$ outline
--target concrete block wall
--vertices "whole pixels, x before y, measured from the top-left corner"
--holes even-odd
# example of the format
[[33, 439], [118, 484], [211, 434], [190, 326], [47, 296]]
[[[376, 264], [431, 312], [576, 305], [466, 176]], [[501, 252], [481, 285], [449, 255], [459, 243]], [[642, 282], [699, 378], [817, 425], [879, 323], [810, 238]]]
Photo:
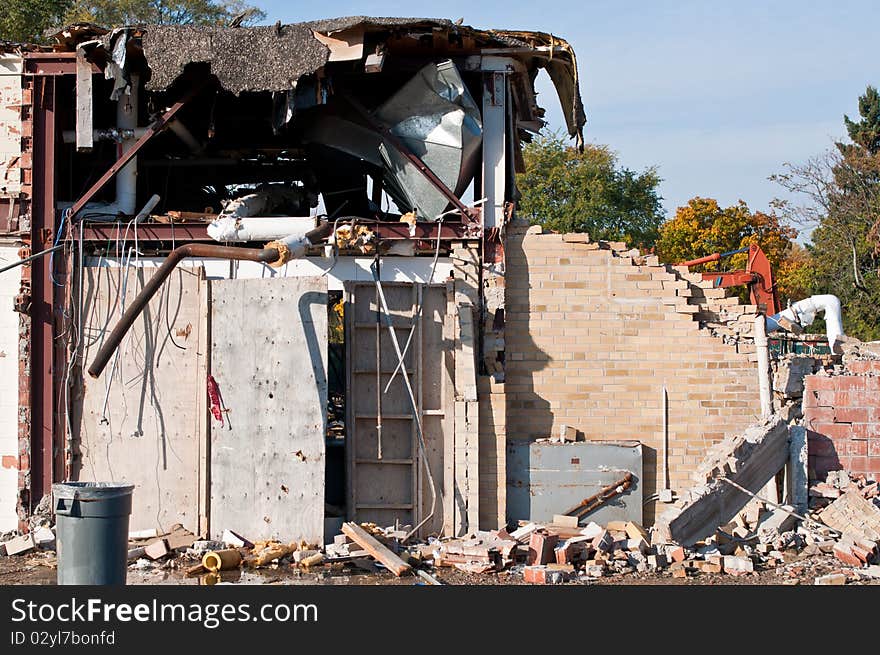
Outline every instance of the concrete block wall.
[[849, 361], [844, 375], [812, 375], [804, 378], [805, 386], [803, 406], [808, 443], [809, 466], [816, 478], [824, 480], [829, 471], [844, 469], [856, 474], [861, 473], [874, 478], [880, 477], [880, 360]]
[[505, 385], [494, 380], [492, 376], [478, 376], [479, 410], [479, 524], [482, 529], [496, 529], [504, 526], [506, 521], [506, 416]]
[[[507, 439], [532, 440], [556, 434], [562, 422], [575, 427], [590, 440], [640, 440], [644, 446], [643, 494], [646, 498], [663, 487], [662, 387], [667, 386], [669, 413], [668, 436], [668, 475], [671, 488], [680, 492], [691, 486], [691, 475], [709, 447], [754, 423], [760, 415], [755, 355], [737, 352], [737, 346], [712, 335], [695, 317], [702, 309], [698, 301], [692, 303], [694, 283], [652, 258], [635, 258], [620, 247], [586, 242], [584, 235], [538, 234], [535, 228], [511, 228], [506, 245], [506, 379]], [[645, 524], [652, 524], [656, 507], [652, 502], [645, 507]]]

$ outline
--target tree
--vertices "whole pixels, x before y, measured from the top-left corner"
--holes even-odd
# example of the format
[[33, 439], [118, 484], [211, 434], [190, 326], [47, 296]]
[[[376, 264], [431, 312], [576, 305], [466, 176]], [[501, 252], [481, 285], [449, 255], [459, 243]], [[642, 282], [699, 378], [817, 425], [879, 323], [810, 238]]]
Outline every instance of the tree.
[[228, 25], [235, 17], [243, 17], [242, 24], [253, 24], [265, 19], [266, 15], [262, 10], [247, 5], [241, 0], [72, 0], [70, 7], [65, 15], [65, 23], [90, 22], [105, 26], [148, 24]]
[[235, 19], [235, 24], [252, 25], [265, 19], [266, 15], [262, 10], [248, 5], [242, 0], [0, 0], [0, 38], [18, 42], [38, 43], [45, 40], [45, 33], [51, 29], [78, 22], [89, 22], [108, 27], [127, 25], [153, 24], [228, 25]]
[[[667, 263], [675, 263], [694, 259], [717, 252], [721, 253], [739, 249], [755, 243], [761, 246], [774, 270], [778, 270], [792, 250], [792, 244], [797, 232], [782, 222], [775, 213], [751, 212], [746, 203], [741, 200], [735, 205], [722, 209], [715, 199], [696, 197], [688, 201], [687, 205], [677, 209], [675, 216], [660, 227], [660, 236], [657, 242], [657, 253], [661, 260]], [[748, 254], [744, 253], [723, 260], [703, 265], [700, 270], [713, 271], [745, 268]]]
[[836, 148], [798, 165], [786, 164], [784, 172], [771, 177], [788, 191], [804, 199], [802, 204], [786, 201], [777, 201], [777, 206], [794, 221], [813, 230], [807, 248], [810, 254], [807, 282], [812, 293], [832, 293], [840, 298], [843, 309], [844, 328], [847, 334], [866, 340], [880, 338], [880, 285], [876, 227], [880, 213], [880, 94], [870, 85], [859, 99], [859, 121], [843, 117], [851, 142], [835, 144]]
[[63, 16], [73, 0], [0, 0], [0, 39], [23, 43], [32, 43], [42, 41], [44, 32], [51, 27], [60, 25]]
[[617, 166], [617, 157], [607, 146], [587, 145], [582, 152], [566, 144], [558, 134], [537, 137], [523, 149], [525, 172], [517, 175], [517, 186], [521, 193], [517, 211], [532, 223], [557, 232], [586, 232], [594, 239], [617, 240], [644, 247], [653, 246], [663, 214], [658, 188], [660, 180], [655, 169], [650, 168], [641, 173]]

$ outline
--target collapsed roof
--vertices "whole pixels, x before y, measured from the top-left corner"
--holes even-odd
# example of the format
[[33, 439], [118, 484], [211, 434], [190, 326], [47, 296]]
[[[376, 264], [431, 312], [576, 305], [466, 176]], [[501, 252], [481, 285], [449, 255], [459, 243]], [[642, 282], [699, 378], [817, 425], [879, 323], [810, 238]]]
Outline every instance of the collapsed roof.
[[501, 55], [522, 61], [528, 82], [527, 89], [518, 89], [526, 96], [530, 122], [540, 122], [544, 112], [535, 104], [533, 83], [539, 69], [545, 68], [554, 84], [563, 108], [568, 134], [582, 144], [582, 131], [586, 119], [580, 95], [575, 52], [565, 40], [548, 33], [524, 31], [481, 30], [442, 19], [422, 18], [392, 18], [357, 16], [282, 25], [251, 27], [211, 27], [184, 25], [152, 25], [130, 26], [109, 30], [92, 24], [77, 23], [54, 34], [56, 48], [71, 50], [81, 46], [95, 63], [122, 67], [144, 63], [148, 77], [146, 88], [152, 91], [167, 90], [193, 64], [207, 64], [224, 89], [236, 95], [245, 92], [280, 92], [292, 90], [303, 76], [320, 74], [329, 63], [359, 60], [375, 51], [398, 56], [435, 54], [448, 56]]

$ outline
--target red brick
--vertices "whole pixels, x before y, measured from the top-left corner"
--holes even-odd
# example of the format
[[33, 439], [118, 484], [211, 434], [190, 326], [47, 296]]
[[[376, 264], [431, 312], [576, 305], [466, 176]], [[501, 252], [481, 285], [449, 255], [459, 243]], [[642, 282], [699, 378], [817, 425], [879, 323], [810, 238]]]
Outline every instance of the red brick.
[[836, 389], [839, 391], [860, 391], [866, 388], [864, 378], [856, 376], [838, 376], [833, 378], [832, 378], [836, 383]]
[[872, 456], [868, 458], [868, 465], [865, 473], [873, 474], [872, 477], [877, 477], [880, 473], [880, 457], [876, 456]]
[[870, 457], [880, 457], [880, 438], [875, 438], [868, 441], [867, 455]]
[[536, 531], [530, 536], [528, 558], [527, 562], [531, 565], [537, 564], [541, 565], [555, 560], [554, 549], [558, 541], [558, 536], [549, 534], [545, 532]]
[[835, 409], [831, 407], [810, 407], [805, 412], [805, 421], [808, 428], [815, 429], [815, 423], [833, 423], [835, 420]]
[[852, 436], [852, 427], [850, 424], [817, 422], [811, 425], [812, 430], [819, 434], [835, 440], [842, 439], [840, 440], [850, 439]]
[[842, 544], [838, 544], [834, 546], [833, 553], [838, 559], [849, 566], [860, 567], [862, 562], [852, 551], [850, 547]]
[[876, 423], [856, 423], [852, 425], [851, 433], [853, 438], [863, 439], [880, 438], [880, 424]]
[[840, 423], [865, 423], [869, 421], [869, 409], [862, 407], [839, 407], [834, 410], [834, 421]]
[[867, 441], [855, 440], [850, 439], [837, 444], [837, 450], [839, 454], [851, 457], [863, 457], [867, 456]]
[[861, 374], [871, 372], [880, 373], [880, 360], [863, 360], [859, 361], [853, 361], [848, 363], [847, 366], [848, 371], [857, 374]]
[[532, 584], [545, 584], [547, 570], [545, 566], [537, 565], [539, 566], [525, 566], [523, 573], [525, 582]]
[[834, 390], [838, 388], [837, 383], [839, 377], [834, 377], [814, 375], [809, 375], [804, 378], [805, 390], [816, 391]]
[[866, 473], [868, 470], [868, 456], [856, 456], [849, 458], [848, 468], [846, 469], [853, 473]]
[[847, 397], [838, 401], [835, 406], [873, 407], [880, 404], [880, 390], [860, 391], [838, 392], [839, 393]]

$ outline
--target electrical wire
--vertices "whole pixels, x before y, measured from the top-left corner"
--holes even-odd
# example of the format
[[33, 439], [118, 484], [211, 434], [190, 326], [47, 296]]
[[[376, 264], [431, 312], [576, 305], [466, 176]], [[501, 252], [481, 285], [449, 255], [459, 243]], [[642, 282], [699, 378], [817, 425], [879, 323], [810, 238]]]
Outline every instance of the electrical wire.
[[[446, 216], [459, 213], [459, 209], [453, 209], [438, 215], [435, 219], [437, 226], [437, 237], [435, 251], [429, 278], [425, 284], [432, 285], [438, 262], [441, 242], [442, 222]], [[417, 323], [420, 318], [423, 311], [424, 301], [421, 301], [413, 318], [413, 322], [403, 350], [403, 357], [407, 355], [412, 340], [415, 332]], [[392, 374], [384, 390], [387, 394], [402, 364], [402, 360], [398, 364]], [[487, 198], [483, 198], [469, 205], [475, 207], [482, 205], [487, 201]]]

